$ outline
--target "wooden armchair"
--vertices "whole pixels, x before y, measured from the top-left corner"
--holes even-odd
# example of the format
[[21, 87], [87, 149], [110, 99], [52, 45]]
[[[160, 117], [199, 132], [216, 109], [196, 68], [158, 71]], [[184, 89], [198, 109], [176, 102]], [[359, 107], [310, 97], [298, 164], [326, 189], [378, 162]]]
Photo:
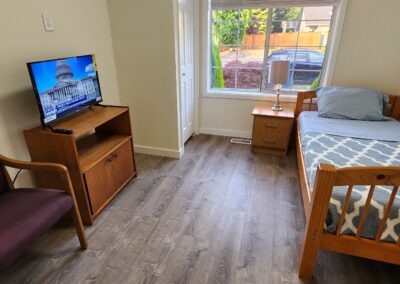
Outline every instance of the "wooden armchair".
[[[38, 238], [62, 217], [68, 213], [72, 216], [82, 250], [88, 247], [87, 240], [77, 206], [74, 193], [67, 168], [61, 164], [16, 161], [0, 155], [0, 270], [9, 265]], [[6, 170], [5, 166], [15, 168], [36, 171], [47, 171], [59, 176], [60, 180], [60, 187], [57, 189], [43, 189], [27, 188], [15, 189]]]

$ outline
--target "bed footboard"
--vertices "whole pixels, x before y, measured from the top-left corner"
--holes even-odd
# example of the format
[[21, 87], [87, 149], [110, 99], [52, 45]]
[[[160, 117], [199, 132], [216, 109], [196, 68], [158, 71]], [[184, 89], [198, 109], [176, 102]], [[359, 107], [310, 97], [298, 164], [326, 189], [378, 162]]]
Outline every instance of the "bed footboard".
[[[400, 167], [360, 167], [336, 169], [333, 165], [325, 164], [321, 164], [318, 169], [311, 201], [311, 214], [307, 221], [300, 257], [299, 277], [304, 278], [311, 278], [319, 250], [322, 249], [396, 264], [400, 264], [400, 236], [395, 244], [381, 241], [381, 237], [386, 225], [387, 220], [390, 213], [400, 185]], [[383, 217], [380, 222], [379, 227], [374, 240], [363, 238], [361, 233], [367, 221], [368, 212], [374, 191], [376, 186], [389, 186], [393, 188], [385, 208]], [[350, 201], [352, 189], [357, 185], [369, 186], [369, 191], [367, 199], [360, 216], [360, 221], [355, 236], [342, 235], [341, 231]], [[335, 235], [324, 231], [324, 225], [327, 215], [332, 191], [334, 186], [347, 186], [347, 191], [345, 199]]]

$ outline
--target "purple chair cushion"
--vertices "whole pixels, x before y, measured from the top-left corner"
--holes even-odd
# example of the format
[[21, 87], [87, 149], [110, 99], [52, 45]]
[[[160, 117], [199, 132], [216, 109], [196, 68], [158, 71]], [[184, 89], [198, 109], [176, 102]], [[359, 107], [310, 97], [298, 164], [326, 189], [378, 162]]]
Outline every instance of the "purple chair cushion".
[[71, 197], [62, 191], [49, 189], [19, 189], [7, 192], [0, 195], [0, 270], [10, 264], [41, 235], [45, 232], [72, 208], [73, 204]]

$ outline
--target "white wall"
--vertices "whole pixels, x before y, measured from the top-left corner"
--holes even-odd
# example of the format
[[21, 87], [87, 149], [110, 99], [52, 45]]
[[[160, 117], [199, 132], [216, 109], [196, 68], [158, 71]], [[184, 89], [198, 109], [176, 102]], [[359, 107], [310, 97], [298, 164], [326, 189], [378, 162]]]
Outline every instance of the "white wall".
[[[400, 95], [400, 82], [399, 78], [400, 58], [400, 41], [398, 12], [400, 8], [400, 1], [396, 0], [379, 1], [373, 0], [350, 0], [348, 6], [341, 38], [340, 47], [333, 75], [332, 85], [345, 86], [356, 86], [377, 88], [393, 95]], [[219, 133], [231, 136], [249, 137], [252, 131], [252, 122], [251, 109], [257, 105], [271, 105], [273, 102], [201, 97], [200, 116], [200, 131], [206, 133]], [[203, 38], [202, 43], [207, 39]]]
[[[26, 62], [62, 57], [95, 53], [97, 57], [101, 86], [105, 103], [110, 104], [119, 104], [118, 90], [107, 8], [106, 0], [37, 0], [33, 1], [19, 0], [2, 0], [0, 6], [0, 136], [0, 154], [19, 159], [30, 160], [21, 131], [40, 124], [39, 116], [28, 71], [26, 66]], [[53, 17], [56, 29], [54, 32], [45, 32], [41, 16], [41, 12], [47, 12]]]
[[[215, 98], [203, 97], [201, 100], [201, 109], [200, 113], [201, 121], [200, 133], [228, 136], [234, 137], [251, 138], [252, 134], [253, 118], [251, 114], [254, 107], [257, 106], [272, 106], [273, 102], [249, 100]], [[293, 107], [295, 104], [282, 103], [283, 107]]]
[[333, 78], [333, 85], [370, 87], [379, 89], [387, 93], [400, 96], [400, 33], [399, 29], [400, 25], [399, 15], [400, 7], [400, 1], [396, 0], [374, 1], [376, 0], [350, 0], [347, 9], [340, 47]]
[[179, 157], [178, 103], [176, 78], [177, 74], [175, 31], [175, 11], [174, 0], [152, 1], [109, 0], [108, 3], [119, 85], [121, 96], [121, 103], [131, 107], [131, 113], [136, 151], [147, 153], [164, 155], [174, 157]]

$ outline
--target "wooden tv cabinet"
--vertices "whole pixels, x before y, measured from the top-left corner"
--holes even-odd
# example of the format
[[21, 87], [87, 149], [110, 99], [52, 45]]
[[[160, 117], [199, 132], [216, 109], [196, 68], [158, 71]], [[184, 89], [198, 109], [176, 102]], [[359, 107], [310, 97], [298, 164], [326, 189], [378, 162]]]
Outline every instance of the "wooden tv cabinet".
[[[133, 141], [128, 107], [110, 106], [93, 106], [93, 107], [53, 125], [53, 127], [73, 130], [73, 134], [69, 135], [55, 133], [47, 129], [39, 127], [24, 131], [24, 136], [32, 161], [60, 163], [68, 167], [82, 219], [85, 224], [92, 225], [94, 219], [104, 208], [124, 187], [137, 174], [134, 156]], [[40, 187], [57, 188], [57, 180], [49, 173], [41, 173], [36, 176]]]

